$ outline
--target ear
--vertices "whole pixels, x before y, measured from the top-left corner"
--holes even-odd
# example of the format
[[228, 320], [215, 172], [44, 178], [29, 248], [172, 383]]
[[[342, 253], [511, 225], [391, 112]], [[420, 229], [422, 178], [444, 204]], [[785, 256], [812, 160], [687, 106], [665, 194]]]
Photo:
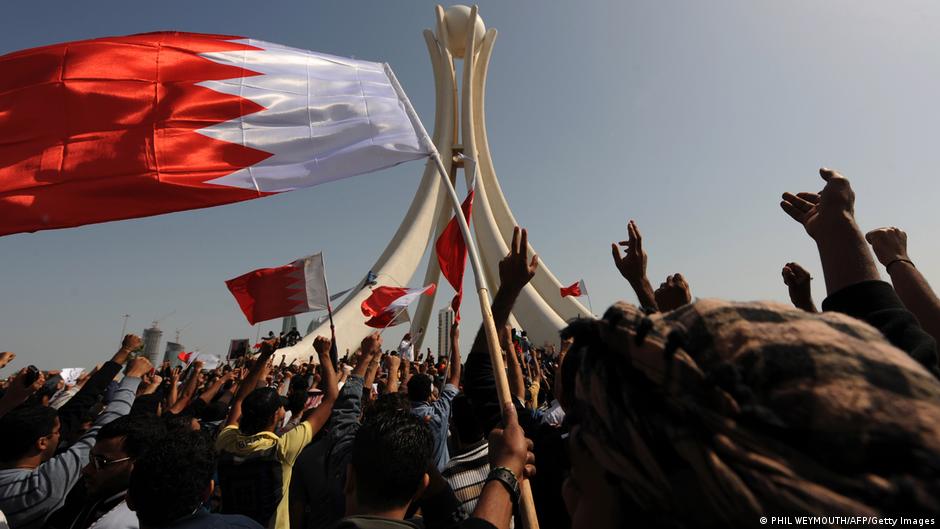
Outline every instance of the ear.
[[214, 480], [210, 480], [210, 481], [203, 493], [201, 497], [203, 504], [211, 497], [214, 490]]
[[36, 450], [40, 453], [44, 453], [49, 445], [49, 438], [45, 436], [37, 439], [35, 443]]
[[423, 477], [416, 490], [412, 498], [412, 502], [416, 501], [421, 497], [428, 487], [430, 482], [430, 478], [428, 473], [424, 473]]

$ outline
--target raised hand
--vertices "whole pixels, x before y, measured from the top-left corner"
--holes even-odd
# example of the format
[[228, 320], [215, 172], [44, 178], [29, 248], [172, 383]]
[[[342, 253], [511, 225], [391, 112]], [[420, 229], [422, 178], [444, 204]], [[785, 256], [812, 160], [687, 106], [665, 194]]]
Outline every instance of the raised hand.
[[627, 227], [628, 237], [628, 241], [620, 241], [619, 245], [624, 247], [624, 254], [622, 257], [617, 243], [612, 243], [611, 248], [613, 259], [618, 270], [625, 279], [632, 284], [636, 284], [646, 279], [646, 273], [648, 257], [642, 246], [642, 237], [634, 220], [630, 220]]
[[507, 404], [504, 408], [503, 417], [504, 428], [494, 428], [488, 437], [490, 468], [503, 467], [511, 470], [518, 479], [528, 478], [534, 476], [536, 471], [534, 454], [532, 453], [533, 442], [525, 437], [525, 433], [519, 424], [515, 408], [512, 404]]
[[538, 254], [533, 255], [530, 261], [528, 257], [527, 231], [518, 227], [514, 228], [512, 241], [508, 255], [500, 261], [499, 266], [500, 287], [520, 291], [534, 276], [538, 267]]
[[898, 260], [910, 261], [907, 251], [907, 235], [904, 231], [894, 227], [887, 227], [885, 228], [879, 228], [868, 232], [865, 236], [866, 241], [871, 245], [876, 257], [883, 266], [887, 266]]
[[782, 209], [795, 220], [803, 225], [807, 233], [816, 241], [821, 236], [844, 227], [850, 227], [854, 225], [854, 204], [855, 196], [848, 180], [839, 173], [829, 169], [824, 168], [819, 171], [821, 176], [826, 183], [822, 191], [818, 193], [804, 192], [794, 194], [787, 192], [783, 194], [781, 205]]
[[[332, 344], [331, 338], [326, 337], [318, 335], [315, 339], [313, 344], [314, 350], [320, 355], [329, 354]], [[312, 356], [311, 361], [312, 363]]]
[[667, 277], [654, 294], [658, 308], [662, 311], [669, 311], [678, 308], [691, 302], [691, 295], [688, 283], [681, 274], [677, 273]]
[[369, 355], [369, 356], [381, 353], [382, 349], [382, 338], [379, 332], [377, 331], [365, 337], [361, 342], [361, 349], [363, 356]]
[[4, 352], [0, 352], [0, 370], [7, 365], [13, 360], [14, 360], [16, 356], [13, 352], [6, 351]]
[[811, 283], [812, 278], [809, 273], [802, 266], [794, 262], [786, 264], [782, 270], [783, 281], [788, 288], [791, 301], [796, 307], [808, 312], [817, 312], [811, 293]]
[[152, 365], [148, 359], [144, 356], [140, 356], [131, 361], [125, 376], [139, 378], [148, 373], [152, 369]]

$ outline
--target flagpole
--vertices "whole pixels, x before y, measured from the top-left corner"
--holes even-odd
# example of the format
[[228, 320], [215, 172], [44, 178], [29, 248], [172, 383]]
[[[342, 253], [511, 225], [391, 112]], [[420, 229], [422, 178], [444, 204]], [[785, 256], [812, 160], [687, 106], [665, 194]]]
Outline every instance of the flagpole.
[[587, 299], [589, 304], [589, 308], [592, 317], [596, 317], [595, 312], [594, 314], [590, 296], [589, 294], [586, 294]]
[[330, 358], [335, 370], [338, 364], [338, 350], [336, 342], [335, 327], [333, 319], [332, 306], [330, 298], [329, 290], [326, 271], [325, 258], [321, 252], [320, 254], [323, 267], [323, 277], [327, 303], [327, 307], [331, 334], [331, 341]]
[[[496, 383], [497, 395], [502, 409], [513, 403], [496, 327], [491, 307], [491, 299], [480, 262], [479, 253], [462, 210], [460, 200], [442, 161], [440, 153], [431, 139], [408, 98], [387, 62], [383, 67], [388, 77], [416, 130], [427, 148], [450, 198], [460, 230], [466, 243], [477, 290], [484, 330], [487, 341], [494, 378]], [[524, 479], [520, 481], [520, 506], [524, 513], [523, 519], [528, 529], [539, 529], [538, 521], [535, 515], [535, 507], [529, 480]]]

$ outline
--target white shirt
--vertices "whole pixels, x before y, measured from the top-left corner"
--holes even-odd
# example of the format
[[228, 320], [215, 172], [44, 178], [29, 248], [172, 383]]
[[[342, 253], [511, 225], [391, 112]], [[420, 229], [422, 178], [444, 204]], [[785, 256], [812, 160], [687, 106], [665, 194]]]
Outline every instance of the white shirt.
[[90, 526], [89, 529], [139, 529], [139, 522], [136, 513], [130, 510], [127, 505], [126, 501], [122, 501], [110, 511], [105, 514]]

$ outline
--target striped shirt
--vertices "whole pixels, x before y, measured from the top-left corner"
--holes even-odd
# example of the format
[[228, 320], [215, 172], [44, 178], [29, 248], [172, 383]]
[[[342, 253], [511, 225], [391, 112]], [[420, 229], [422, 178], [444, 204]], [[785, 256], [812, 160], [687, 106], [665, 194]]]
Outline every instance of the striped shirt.
[[11, 527], [15, 529], [33, 529], [41, 527], [53, 512], [62, 507], [69, 492], [81, 476], [81, 470], [89, 462], [89, 454], [100, 428], [118, 417], [125, 415], [130, 411], [140, 379], [135, 377], [125, 377], [107, 407], [96, 419], [91, 429], [83, 435], [66, 451], [52, 458], [33, 469], [10, 469], [0, 470], [0, 508], [6, 515]]
[[472, 514], [486, 481], [490, 468], [488, 458], [488, 442], [484, 439], [476, 446], [466, 452], [451, 458], [442, 471], [442, 475], [452, 487], [457, 497], [461, 502], [464, 510], [467, 514]]

